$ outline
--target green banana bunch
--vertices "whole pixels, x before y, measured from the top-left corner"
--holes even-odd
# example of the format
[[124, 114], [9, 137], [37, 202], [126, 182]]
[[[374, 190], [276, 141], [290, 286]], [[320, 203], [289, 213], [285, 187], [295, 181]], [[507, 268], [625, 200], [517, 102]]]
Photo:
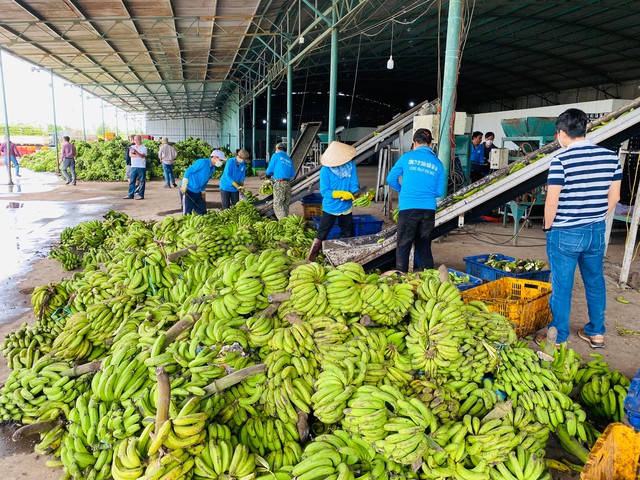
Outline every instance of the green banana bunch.
[[363, 384], [366, 374], [366, 365], [362, 362], [354, 362], [348, 358], [344, 360], [343, 369], [339, 364], [329, 363], [322, 364], [322, 371], [318, 376], [314, 386], [315, 392], [311, 398], [314, 414], [318, 420], [326, 424], [331, 424], [339, 422], [343, 417], [343, 411], [346, 406], [349, 399], [354, 391]]
[[546, 467], [545, 459], [535, 454], [531, 454], [521, 445], [514, 451], [510, 452], [507, 460], [501, 463], [495, 464], [489, 473], [491, 480], [506, 480], [516, 478], [526, 480], [551, 480], [551, 476]]
[[375, 196], [375, 190], [370, 188], [367, 192], [359, 196], [352, 202], [354, 207], [361, 207], [365, 208], [370, 207], [371, 203]]
[[195, 463], [194, 474], [197, 478], [210, 479], [227, 478], [232, 479], [255, 478], [256, 460], [255, 455], [249, 452], [248, 448], [242, 444], [238, 444], [234, 447], [231, 440], [223, 439], [217, 439], [214, 437], [207, 440], [203, 448], [195, 458]]
[[344, 480], [355, 480], [355, 478], [368, 478], [386, 480], [390, 478], [385, 460], [380, 456], [365, 442], [352, 437], [348, 432], [341, 430], [335, 430], [330, 434], [321, 435], [306, 446], [301, 461], [293, 467], [291, 474], [299, 480], [309, 480], [333, 478]]
[[82, 259], [68, 247], [64, 246], [61, 246], [54, 248], [50, 251], [49, 256], [54, 259], [59, 261], [62, 265], [64, 269], [68, 271], [73, 270], [79, 267], [82, 263]]
[[65, 287], [65, 282], [57, 284], [53, 283], [36, 287], [31, 295], [31, 302], [33, 309], [34, 315], [39, 322], [44, 322], [44, 325], [49, 325], [49, 322], [56, 311], [63, 308], [68, 303], [69, 295]]
[[260, 195], [269, 196], [273, 194], [273, 182], [269, 179], [265, 179], [261, 186], [259, 188], [259, 193]]
[[382, 325], [393, 326], [402, 322], [414, 301], [414, 285], [402, 277], [391, 278], [391, 276], [371, 283], [365, 283], [362, 287], [361, 291], [362, 307], [362, 313], [368, 315], [372, 321]]
[[[267, 460], [271, 469], [279, 469], [283, 466], [289, 465], [293, 465], [298, 462], [289, 463], [294, 456], [297, 456], [299, 462], [299, 435], [295, 424], [288, 422], [284, 422], [278, 418], [269, 417], [259, 414], [249, 417], [241, 427], [238, 436], [238, 440], [243, 444], [247, 446], [251, 452], [263, 456], [267, 453]], [[276, 454], [272, 457], [268, 456], [272, 453]]]
[[127, 400], [136, 394], [149, 380], [148, 371], [145, 362], [152, 353], [148, 350], [139, 350], [136, 346], [128, 345], [116, 350], [101, 363], [101, 368], [93, 377], [91, 381], [91, 388], [95, 396], [101, 400], [107, 402], [118, 400]]
[[327, 291], [324, 284], [326, 276], [324, 267], [314, 262], [306, 264], [300, 265], [293, 270], [291, 272], [288, 288], [291, 292], [291, 305], [298, 311], [309, 316], [318, 315], [322, 315], [327, 308], [328, 304]]

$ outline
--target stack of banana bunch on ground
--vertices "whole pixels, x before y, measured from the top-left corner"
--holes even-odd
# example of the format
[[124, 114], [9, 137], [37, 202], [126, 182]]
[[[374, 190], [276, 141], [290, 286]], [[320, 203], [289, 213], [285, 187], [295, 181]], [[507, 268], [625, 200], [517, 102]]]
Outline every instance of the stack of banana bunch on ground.
[[586, 364], [565, 346], [543, 360], [517, 337], [508, 321], [479, 302], [464, 303], [457, 288], [432, 270], [416, 274], [368, 273], [352, 262], [336, 268], [300, 261], [297, 249], [311, 239], [298, 216], [277, 222], [258, 218], [254, 208], [243, 203], [227, 211], [144, 223], [110, 211], [104, 221], [65, 232], [65, 242], [80, 242], [78, 231], [101, 229], [85, 247], [84, 269], [63, 282], [36, 288], [32, 298], [36, 322], [9, 335], [2, 348], [13, 370], [0, 391], [0, 418], [22, 424], [41, 436], [35, 451], [60, 458], [48, 464], [63, 468], [66, 478], [131, 480], [140, 478], [277, 480], [374, 479], [550, 479], [545, 460], [548, 437], [555, 433], [566, 449], [581, 460], [599, 433], [591, 422], [596, 417], [619, 418], [620, 399], [630, 382], [598, 359]]

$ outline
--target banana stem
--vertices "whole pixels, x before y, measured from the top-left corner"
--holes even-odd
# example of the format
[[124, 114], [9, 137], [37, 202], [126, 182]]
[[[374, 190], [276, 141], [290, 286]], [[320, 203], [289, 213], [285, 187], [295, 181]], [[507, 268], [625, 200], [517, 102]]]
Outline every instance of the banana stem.
[[158, 385], [158, 400], [156, 416], [155, 434], [157, 435], [161, 427], [168, 419], [171, 387], [168, 375], [162, 366], [158, 366], [156, 369], [156, 378]]
[[76, 366], [68, 370], [64, 371], [60, 373], [61, 376], [74, 377], [80, 376], [84, 374], [94, 372], [100, 370], [101, 366], [101, 361], [96, 360], [92, 362]]
[[296, 426], [298, 431], [299, 439], [301, 443], [305, 443], [307, 439], [309, 434], [308, 415], [307, 413], [300, 410], [296, 408], [298, 416], [298, 420]]
[[27, 425], [26, 425], [16, 430], [12, 436], [12, 440], [15, 442], [21, 441], [23, 437], [30, 436], [48, 431], [56, 426], [61, 423], [59, 420], [50, 420]]
[[180, 250], [179, 250], [168, 255], [167, 256], [167, 261], [170, 262], [175, 263], [175, 261], [180, 259], [181, 258], [188, 255], [192, 251], [194, 251], [198, 248], [194, 245], [192, 245], [184, 249]]
[[204, 387], [207, 396], [218, 394], [224, 390], [233, 386], [247, 379], [252, 376], [265, 372], [267, 368], [267, 364], [257, 364], [245, 368], [226, 376], [216, 380], [210, 384]]
[[291, 294], [290, 290], [285, 292], [276, 293], [268, 295], [268, 300], [270, 303], [274, 303], [278, 302], [279, 303], [290, 299], [291, 298]]
[[302, 324], [303, 320], [296, 314], [292, 312], [285, 314], [285, 319], [291, 324]]
[[270, 317], [276, 313], [279, 307], [280, 303], [278, 302], [276, 303], [272, 303], [257, 315], [258, 318], [265, 317]]
[[165, 348], [171, 343], [177, 339], [182, 333], [192, 327], [201, 315], [196, 312], [187, 315], [182, 319], [173, 325], [166, 333]]

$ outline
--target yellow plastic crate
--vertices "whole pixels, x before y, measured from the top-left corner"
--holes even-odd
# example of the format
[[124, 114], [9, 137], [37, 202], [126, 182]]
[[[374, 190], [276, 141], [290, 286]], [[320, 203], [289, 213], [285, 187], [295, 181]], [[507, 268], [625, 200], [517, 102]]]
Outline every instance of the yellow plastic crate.
[[322, 204], [302, 204], [303, 214], [303, 218], [306, 220], [311, 220], [315, 217], [319, 217], [322, 216]]
[[537, 331], [550, 323], [551, 319], [551, 312], [549, 306], [549, 298], [551, 291], [551, 283], [508, 277], [504, 277], [499, 279], [462, 292], [462, 297], [465, 302], [472, 300], [479, 300], [486, 303], [491, 311], [495, 311], [503, 315], [514, 325], [514, 329], [518, 336], [522, 337]]
[[640, 479], [640, 432], [636, 432], [633, 428], [621, 423], [611, 423], [594, 445], [580, 476], [580, 480], [635, 480]]

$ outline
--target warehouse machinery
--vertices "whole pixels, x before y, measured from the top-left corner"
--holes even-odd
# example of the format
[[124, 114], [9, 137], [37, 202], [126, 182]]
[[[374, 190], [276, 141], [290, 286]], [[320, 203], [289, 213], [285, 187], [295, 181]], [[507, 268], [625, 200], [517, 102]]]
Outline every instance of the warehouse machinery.
[[[547, 172], [554, 152], [559, 148], [558, 143], [554, 141], [514, 162], [524, 166], [516, 174], [508, 175], [513, 163], [450, 195], [439, 203], [435, 221], [434, 239], [464, 224], [465, 221], [474, 220], [520, 195], [546, 183]], [[396, 226], [374, 235], [349, 239], [324, 241], [323, 251], [331, 264], [336, 265], [351, 261], [358, 262], [368, 269], [386, 266], [393, 263], [395, 259], [396, 235]], [[640, 132], [640, 97], [620, 109], [602, 117], [592, 123], [587, 138], [596, 144], [611, 148]]]

